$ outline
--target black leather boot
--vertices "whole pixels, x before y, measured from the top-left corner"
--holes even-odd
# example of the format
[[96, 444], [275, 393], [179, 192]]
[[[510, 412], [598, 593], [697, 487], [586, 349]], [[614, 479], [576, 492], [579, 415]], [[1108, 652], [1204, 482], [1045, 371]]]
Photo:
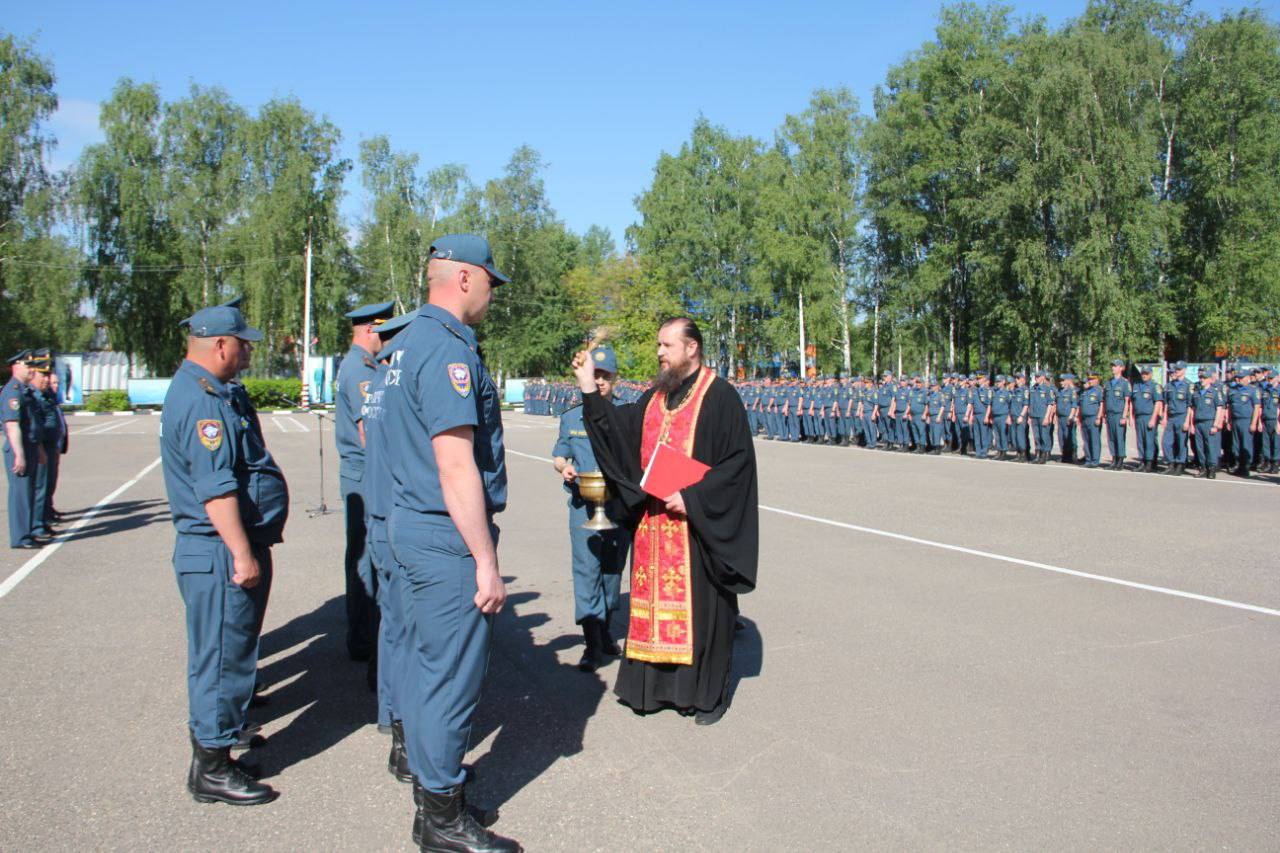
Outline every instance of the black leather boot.
[[517, 853], [523, 849], [517, 842], [497, 835], [484, 828], [467, 805], [461, 787], [442, 794], [431, 792], [415, 783], [414, 797], [417, 808], [414, 824], [414, 840], [422, 851], [457, 851], [461, 853]]
[[207, 748], [193, 740], [193, 758], [188, 780], [188, 789], [197, 802], [206, 803], [221, 802], [234, 805], [258, 805], [273, 802], [280, 794], [269, 786], [257, 781], [237, 762], [231, 759], [229, 747]]
[[613, 637], [610, 630], [610, 620], [607, 615], [605, 619], [600, 625], [600, 631], [601, 651], [606, 655], [615, 657], [621, 655], [621, 649]]
[[581, 659], [578, 664], [578, 669], [583, 672], [594, 672], [604, 663], [601, 645], [601, 627], [599, 621], [592, 617], [588, 617], [583, 621], [582, 626], [585, 643], [585, 648]]
[[413, 776], [409, 768], [406, 751], [404, 730], [402, 721], [393, 719], [391, 725], [392, 743], [387, 762], [388, 772], [396, 778], [398, 782], [408, 783], [413, 781]]

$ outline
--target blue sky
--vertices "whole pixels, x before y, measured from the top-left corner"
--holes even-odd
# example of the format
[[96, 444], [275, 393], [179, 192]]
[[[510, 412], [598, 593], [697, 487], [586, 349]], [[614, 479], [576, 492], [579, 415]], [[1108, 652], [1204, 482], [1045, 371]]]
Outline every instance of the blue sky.
[[[53, 165], [71, 163], [84, 145], [97, 139], [97, 107], [120, 77], [156, 82], [166, 99], [182, 96], [191, 83], [221, 86], [250, 110], [276, 96], [296, 95], [306, 107], [327, 116], [343, 131], [345, 156], [355, 159], [360, 140], [385, 132], [396, 149], [418, 153], [424, 170], [449, 162], [463, 163], [477, 182], [496, 176], [514, 149], [524, 143], [538, 149], [549, 166], [545, 176], [550, 202], [575, 232], [600, 223], [621, 243], [624, 228], [636, 219], [633, 198], [648, 185], [658, 153], [678, 149], [699, 113], [734, 132], [769, 138], [787, 113], [802, 110], [815, 87], [849, 86], [869, 112], [872, 92], [890, 66], [931, 38], [940, 6], [936, 0], [900, 0], [891, 3], [833, 2], [574, 3], [549, 1], [516, 3], [298, 3], [70, 2], [10, 3], [0, 27], [21, 37], [36, 36], [38, 50], [54, 62], [62, 106], [51, 126], [61, 142]], [[1042, 15], [1055, 24], [1080, 13], [1084, 0], [1036, 0], [1013, 5], [1018, 18]], [[351, 176], [344, 210], [353, 223], [365, 214], [357, 176]], [[1201, 0], [1195, 8], [1215, 16], [1240, 4]], [[1261, 6], [1274, 18], [1274, 3]]]

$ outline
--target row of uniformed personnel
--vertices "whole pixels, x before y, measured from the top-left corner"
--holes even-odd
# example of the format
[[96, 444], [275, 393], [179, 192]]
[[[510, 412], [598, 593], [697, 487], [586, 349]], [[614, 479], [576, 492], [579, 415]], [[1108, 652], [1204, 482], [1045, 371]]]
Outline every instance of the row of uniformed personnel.
[[68, 451], [69, 439], [66, 421], [58, 399], [58, 378], [52, 370], [52, 354], [48, 348], [35, 350], [25, 349], [10, 357], [11, 375], [0, 393], [0, 406], [5, 432], [4, 460], [8, 484], [9, 547], [19, 549], [38, 549], [56, 534], [54, 524], [62, 518], [52, 505], [59, 475], [60, 457]]
[[1088, 374], [1081, 389], [1072, 373], [1061, 374], [1056, 388], [1045, 371], [1037, 371], [1029, 382], [1024, 375], [951, 374], [926, 379], [917, 374], [899, 381], [887, 370], [879, 382], [858, 376], [850, 380], [764, 380], [736, 383], [754, 431], [771, 440], [848, 445], [921, 453], [972, 453], [975, 457], [1046, 463], [1057, 442], [1062, 462], [1100, 468], [1104, 429], [1111, 456], [1109, 469], [1124, 468], [1128, 427], [1135, 429], [1140, 472], [1155, 472], [1161, 457], [1169, 467], [1164, 474], [1184, 474], [1190, 447], [1204, 476], [1211, 478], [1226, 465], [1245, 478], [1253, 471], [1280, 472], [1280, 376], [1274, 369], [1234, 364], [1227, 366], [1225, 383], [1219, 383], [1216, 370], [1203, 369], [1198, 384], [1188, 382], [1186, 362], [1172, 363], [1168, 385], [1152, 382], [1150, 366], [1140, 367], [1141, 380], [1130, 384], [1123, 361], [1115, 360], [1105, 384], [1098, 374]]
[[[523, 394], [524, 414], [559, 416], [570, 409], [581, 404], [581, 396], [575, 383], [541, 379], [530, 379], [525, 384]], [[643, 384], [630, 380], [619, 379], [614, 392], [614, 399], [618, 405], [622, 405], [635, 402], [642, 396], [646, 388]]]

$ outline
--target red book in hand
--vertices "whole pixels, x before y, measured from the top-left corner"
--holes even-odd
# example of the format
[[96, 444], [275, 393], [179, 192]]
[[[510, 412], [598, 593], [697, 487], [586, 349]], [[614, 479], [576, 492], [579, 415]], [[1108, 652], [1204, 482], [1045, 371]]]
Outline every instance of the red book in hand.
[[664, 500], [676, 493], [702, 480], [709, 466], [697, 461], [664, 443], [659, 443], [647, 465], [640, 484], [644, 491], [654, 497]]

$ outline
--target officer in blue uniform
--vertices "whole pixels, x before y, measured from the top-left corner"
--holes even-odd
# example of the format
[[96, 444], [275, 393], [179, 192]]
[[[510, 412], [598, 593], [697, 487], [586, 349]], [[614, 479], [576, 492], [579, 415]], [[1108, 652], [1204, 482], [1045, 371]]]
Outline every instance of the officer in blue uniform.
[[1200, 477], [1214, 480], [1217, 471], [1221, 439], [1221, 429], [1227, 418], [1227, 397], [1216, 384], [1216, 373], [1212, 370], [1202, 370], [1198, 387], [1191, 392], [1185, 424], [1188, 432], [1194, 432], [1201, 469]]
[[1051, 454], [1052, 446], [1053, 421], [1056, 405], [1056, 396], [1049, 382], [1049, 375], [1043, 371], [1037, 371], [1035, 376], [1036, 381], [1029, 391], [1028, 400], [1028, 415], [1030, 419], [1031, 430], [1035, 441], [1035, 455], [1032, 461], [1036, 464], [1046, 464]]
[[926, 450], [926, 436], [927, 424], [924, 419], [928, 406], [928, 390], [924, 387], [920, 373], [914, 373], [908, 390], [907, 403], [907, 422], [909, 429], [909, 439], [912, 445], [911, 450], [918, 454], [924, 454]]
[[32, 371], [28, 364], [31, 352], [24, 349], [8, 359], [12, 374], [0, 393], [0, 411], [5, 427], [4, 463], [8, 482], [8, 498], [7, 507], [10, 547], [17, 549], [35, 549], [41, 547], [34, 523], [35, 476], [41, 453], [39, 423], [28, 384]]
[[381, 415], [394, 496], [388, 525], [391, 555], [403, 574], [402, 608], [409, 637], [403, 697], [405, 740], [417, 808], [413, 832], [422, 849], [517, 851], [520, 846], [481, 827], [465, 806], [463, 760], [488, 661], [493, 618], [507, 599], [495, 549], [499, 531], [492, 518], [507, 505], [507, 480], [499, 393], [480, 355], [472, 326], [486, 315], [495, 288], [508, 281], [495, 267], [487, 239], [462, 233], [438, 238], [430, 249], [427, 275], [430, 301], [400, 334], [389, 364]]
[[971, 422], [973, 431], [974, 454], [977, 459], [987, 459], [991, 441], [993, 416], [992, 412], [993, 400], [993, 392], [989, 384], [985, 371], [979, 371], [975, 374], [977, 385], [973, 397]]
[[[582, 627], [586, 647], [577, 668], [585, 672], [593, 672], [603, 664], [605, 655], [617, 656], [620, 651], [611, 634], [610, 621], [618, 606], [621, 579], [630, 546], [627, 513], [616, 497], [606, 503], [606, 514], [619, 527], [610, 531], [595, 531], [582, 528], [593, 516], [594, 506], [578, 493], [577, 480], [580, 473], [599, 471], [584, 424], [582, 405], [567, 410], [561, 417], [559, 435], [552, 451], [554, 466], [561, 475], [568, 497], [572, 568], [575, 605], [575, 622]], [[610, 346], [602, 346], [592, 351], [597, 387], [603, 398], [612, 399], [618, 370], [616, 355]]]
[[1086, 379], [1086, 385], [1079, 395], [1079, 421], [1084, 454], [1084, 468], [1100, 468], [1101, 452], [1101, 427], [1104, 416], [1105, 402], [1105, 391], [1099, 384], [1099, 374], [1089, 373]]
[[991, 416], [992, 420], [991, 439], [993, 448], [996, 452], [995, 458], [1003, 462], [1012, 448], [1011, 441], [1012, 431], [1010, 414], [1011, 410], [1011, 392], [1007, 385], [1008, 377], [999, 373], [995, 378], [995, 385], [990, 389], [991, 401]]
[[230, 747], [238, 741], [255, 684], [259, 637], [272, 579], [271, 546], [281, 541], [288, 510], [288, 493], [283, 474], [252, 428], [247, 412], [240, 411], [226, 384], [240, 368], [242, 349], [261, 339], [261, 332], [248, 326], [238, 309], [222, 306], [203, 309], [191, 317], [186, 358], [176, 373], [166, 395], [160, 423], [160, 445], [166, 491], [177, 536], [172, 560], [186, 613], [190, 726], [193, 755], [187, 786], [196, 801], [254, 805], [274, 801], [278, 792], [254, 779], [230, 755]]
[[1112, 361], [1112, 376], [1105, 385], [1105, 418], [1107, 426], [1107, 440], [1112, 462], [1108, 467], [1112, 470], [1123, 470], [1127, 451], [1126, 445], [1127, 435], [1126, 424], [1132, 420], [1132, 387], [1124, 376], [1125, 362], [1119, 358]]
[[36, 359], [33, 363], [30, 387], [36, 415], [40, 424], [40, 457], [42, 461], [36, 472], [33, 506], [33, 522], [38, 534], [53, 535], [54, 520], [51, 512], [52, 490], [56, 482], [60, 446], [63, 435], [61, 413], [55, 398], [51, 398], [48, 392], [51, 379], [52, 362], [49, 349], [36, 352]]
[[1187, 461], [1187, 452], [1188, 434], [1186, 424], [1186, 417], [1192, 388], [1185, 378], [1187, 364], [1184, 360], [1170, 364], [1171, 379], [1164, 388], [1164, 408], [1161, 420], [1163, 425], [1162, 454], [1169, 467], [1165, 471], [1165, 475], [1178, 476], [1184, 473]]
[[387, 465], [386, 436], [381, 434], [382, 406], [389, 360], [395, 348], [394, 338], [415, 316], [415, 312], [390, 319], [376, 327], [382, 345], [376, 359], [377, 367], [361, 411], [365, 443], [365, 468], [362, 483], [367, 522], [367, 553], [376, 578], [376, 598], [379, 611], [376, 667], [379, 731], [392, 733], [392, 744], [388, 760], [388, 771], [401, 782], [412, 782], [404, 747], [403, 706], [400, 694], [407, 634], [402, 616], [400, 575], [390, 555], [387, 526], [391, 500], [391, 475]]
[[365, 501], [361, 486], [365, 467], [365, 444], [361, 411], [376, 370], [375, 356], [382, 346], [377, 327], [394, 313], [394, 302], [385, 302], [358, 307], [345, 315], [352, 325], [352, 343], [338, 370], [335, 415], [335, 438], [339, 459], [340, 488], [344, 506], [346, 538], [344, 561], [345, 589], [345, 608], [347, 619], [346, 646], [351, 660], [371, 661], [369, 673], [376, 682], [377, 612], [375, 601], [374, 576], [366, 550], [367, 539]]
[[1151, 365], [1145, 365], [1140, 368], [1141, 380], [1132, 386], [1132, 421], [1134, 425], [1137, 448], [1141, 461], [1139, 472], [1156, 473], [1158, 425], [1163, 415], [1164, 401], [1164, 388], [1151, 379], [1153, 371]]
[[928, 434], [929, 454], [940, 456], [945, 439], [945, 428], [947, 408], [947, 402], [940, 383], [937, 377], [931, 377], [924, 418], [928, 428]]
[[1057, 393], [1055, 403], [1055, 421], [1057, 428], [1060, 451], [1060, 461], [1065, 464], [1077, 464], [1076, 451], [1077, 446], [1076, 426], [1079, 421], [1079, 393], [1075, 386], [1075, 375], [1070, 373], [1062, 373], [1060, 377], [1060, 387]]
[[1280, 375], [1268, 368], [1264, 375], [1264, 381], [1260, 389], [1262, 409], [1260, 438], [1261, 442], [1260, 454], [1262, 459], [1261, 472], [1273, 474], [1280, 473], [1277, 469], [1280, 464], [1280, 433], [1277, 428], [1280, 423]]
[[1254, 435], [1260, 430], [1261, 416], [1261, 400], [1257, 389], [1253, 384], [1253, 372], [1240, 367], [1237, 371], [1237, 383], [1228, 391], [1229, 409], [1229, 426], [1232, 436], [1233, 453], [1236, 466], [1233, 473], [1244, 478], [1250, 477], [1254, 448]]
[[54, 501], [60, 470], [61, 456], [67, 454], [69, 450], [69, 431], [60, 396], [60, 382], [57, 372], [53, 371], [49, 376], [49, 391], [47, 392], [56, 413], [59, 437], [56, 449], [57, 457], [49, 461], [52, 468], [51, 483], [47, 499], [46, 517], [55, 522], [63, 521], [62, 514], [55, 508]]
[[1029, 394], [1024, 373], [1009, 377], [1010, 387], [1010, 440], [1014, 456], [1014, 461], [1024, 463], [1028, 461], [1029, 453], [1028, 421], [1029, 401]]

